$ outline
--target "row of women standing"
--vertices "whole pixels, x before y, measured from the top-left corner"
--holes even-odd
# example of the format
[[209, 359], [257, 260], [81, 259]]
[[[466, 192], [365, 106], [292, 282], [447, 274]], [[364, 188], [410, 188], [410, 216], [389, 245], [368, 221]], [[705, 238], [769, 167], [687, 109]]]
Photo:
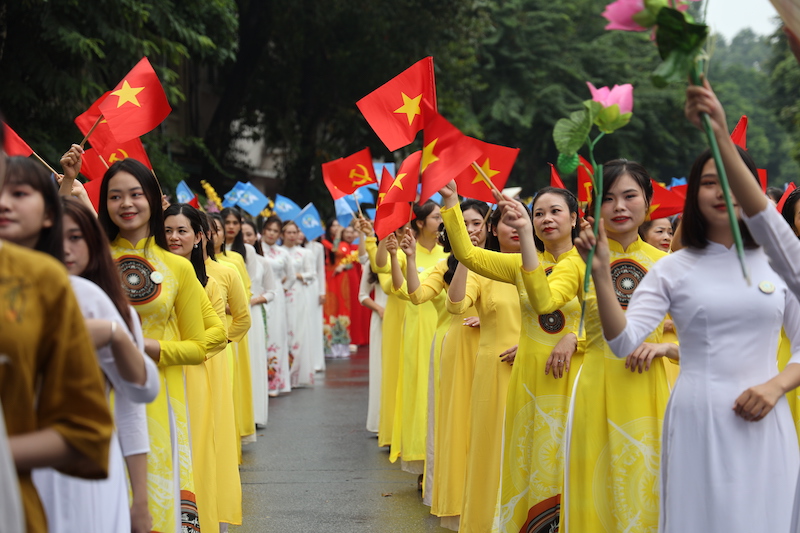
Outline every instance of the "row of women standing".
[[[636, 162], [616, 160], [605, 163], [599, 236], [588, 292], [584, 290], [587, 251], [595, 242], [589, 222], [579, 219], [576, 198], [564, 189], [545, 188], [536, 195], [531, 212], [519, 202], [498, 196], [498, 209], [487, 218], [487, 206], [469, 200], [459, 206], [454, 182], [442, 189], [443, 209], [430, 202], [416, 207], [411, 231], [402, 230], [379, 243], [367, 238], [371, 263], [388, 297], [383, 318], [382, 370], [378, 440], [407, 471], [422, 474], [423, 500], [448, 528], [465, 532], [528, 531], [613, 532], [622, 531], [799, 531], [792, 521], [800, 461], [795, 421], [800, 420], [796, 394], [786, 395], [800, 384], [799, 345], [800, 322], [798, 256], [800, 245], [789, 227], [761, 193], [752, 159], [730, 141], [723, 109], [708, 87], [689, 88], [686, 116], [699, 125], [698, 112], [710, 113], [727, 173], [744, 210], [745, 260], [753, 283], [746, 281], [738, 265], [716, 167], [708, 152], [699, 155], [689, 174], [686, 204], [679, 232], [684, 249], [670, 255], [639, 237], [653, 193], [648, 171]], [[664, 322], [679, 335], [680, 344], [664, 341]], [[643, 234], [669, 232], [664, 221], [653, 222]], [[783, 213], [797, 234], [795, 212]], [[777, 358], [781, 326], [785, 332], [782, 356]], [[439, 245], [436, 235], [441, 218], [445, 232]], [[362, 232], [371, 234], [369, 223], [361, 222]]]
[[[77, 178], [84, 151], [75, 145], [60, 159], [64, 170], [60, 188], [38, 164], [25, 158], [8, 158], [8, 174], [0, 195], [0, 233], [6, 274], [2, 278], [5, 364], [0, 365], [0, 391], [8, 433], [10, 455], [18, 471], [27, 531], [158, 532], [226, 530], [229, 524], [242, 524], [241, 484], [239, 474], [242, 444], [254, 441], [256, 428], [267, 425], [268, 396], [313, 383], [314, 353], [322, 353], [322, 310], [309, 253], [296, 251], [296, 226], [278, 221], [284, 242], [278, 262], [261, 255], [259, 233], [233, 209], [206, 215], [183, 203], [164, 208], [159, 184], [145, 165], [130, 159], [113, 164], [102, 180], [98, 214], [94, 210]], [[319, 314], [318, 339], [295, 328], [298, 316], [311, 316]], [[264, 232], [265, 248], [275, 247], [268, 230]], [[0, 152], [2, 176], [6, 173], [6, 156]], [[56, 260], [62, 261], [71, 275], [69, 279]]]

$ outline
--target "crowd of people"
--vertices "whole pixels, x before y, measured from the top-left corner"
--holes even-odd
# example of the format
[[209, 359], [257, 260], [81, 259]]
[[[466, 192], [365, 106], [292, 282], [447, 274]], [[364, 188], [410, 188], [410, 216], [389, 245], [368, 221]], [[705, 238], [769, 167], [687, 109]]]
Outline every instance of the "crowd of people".
[[[346, 227], [332, 219], [321, 242], [308, 242], [296, 224], [274, 216], [254, 221], [233, 207], [214, 214], [166, 201], [154, 173], [132, 158], [114, 163], [103, 177], [97, 213], [78, 180], [84, 150], [75, 144], [61, 158], [60, 186], [36, 161], [0, 154], [0, 233], [0, 398], [8, 440], [0, 439], [1, 531], [221, 531], [242, 522], [241, 452], [267, 424], [270, 399], [313, 384], [328, 358], [347, 358], [358, 345], [369, 345], [370, 380], [366, 427], [405, 471], [417, 475], [423, 501], [448, 529], [467, 532], [556, 531], [799, 531], [800, 400], [794, 391], [800, 383], [800, 239], [800, 191], [788, 196], [780, 213], [761, 191], [753, 158], [729, 139], [724, 110], [708, 84], [687, 89], [686, 116], [699, 127], [699, 113], [708, 113], [738, 207], [748, 278], [740, 270], [717, 169], [709, 151], [699, 154], [689, 173], [685, 208], [680, 218], [647, 220], [653, 188], [646, 168], [621, 158], [604, 164], [599, 221], [582, 219], [574, 193], [550, 186], [538, 191], [530, 207], [497, 192], [497, 208], [476, 200], [459, 201], [455, 181], [441, 189], [442, 203], [415, 204], [413, 221], [377, 243], [371, 222], [361, 216]], [[585, 285], [591, 248], [591, 284]]]

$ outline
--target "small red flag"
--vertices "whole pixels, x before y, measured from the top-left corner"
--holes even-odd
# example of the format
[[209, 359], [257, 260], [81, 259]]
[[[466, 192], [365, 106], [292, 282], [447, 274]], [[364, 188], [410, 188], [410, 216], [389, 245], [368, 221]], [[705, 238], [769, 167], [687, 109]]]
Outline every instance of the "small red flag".
[[649, 215], [650, 220], [654, 220], [660, 218], [665, 218], [683, 211], [685, 200], [679, 194], [667, 189], [655, 181], [651, 177], [651, 181], [654, 193], [650, 206]]
[[145, 164], [148, 168], [152, 170], [152, 165], [147, 155], [141, 140], [137, 138], [123, 143], [114, 143], [97, 148], [87, 148], [82, 158], [81, 173], [91, 181], [97, 179], [101, 179], [107, 170], [114, 162], [128, 158], [133, 158]]
[[388, 169], [387, 166], [383, 166], [381, 179], [379, 185], [376, 208], [382, 204], [385, 197], [388, 191], [392, 184], [394, 179]]
[[757, 169], [758, 178], [761, 186], [762, 192], [766, 193], [767, 186], [768, 182], [767, 169]]
[[7, 124], [3, 122], [4, 134], [4, 150], [8, 156], [19, 156], [28, 157], [33, 154], [32, 148]]
[[735, 144], [739, 146], [744, 149], [746, 149], [746, 133], [748, 122], [747, 116], [743, 115], [740, 119], [736, 126], [731, 134], [731, 138]]
[[171, 110], [162, 86], [148, 59], [144, 57], [123, 79], [99, 105], [99, 109], [108, 123], [111, 133], [117, 141], [123, 142], [140, 136], [150, 131], [160, 124], [169, 114]]
[[410, 203], [401, 202], [397, 203], [384, 203], [376, 209], [376, 213], [374, 227], [377, 238], [381, 240], [413, 219], [413, 209]]
[[364, 149], [349, 156], [322, 164], [322, 172], [323, 180], [334, 200], [338, 199], [353, 193], [357, 189], [368, 184], [377, 183], [371, 155], [369, 148]]
[[425, 125], [420, 173], [422, 186], [419, 203], [424, 202], [473, 163], [477, 161], [482, 154], [481, 149], [473, 143], [474, 139], [467, 137], [440, 115], [434, 111], [430, 111], [431, 118]]
[[426, 108], [436, 111], [437, 107], [433, 63], [433, 57], [428, 57], [419, 61], [380, 87], [361, 99], [356, 104], [374, 131], [390, 151], [394, 151], [413, 142], [417, 134], [425, 125], [427, 118]]
[[99, 211], [100, 197], [100, 190], [102, 182], [102, 179], [95, 179], [97, 180], [90, 181], [84, 184], [84, 188], [95, 210], [95, 211]]
[[793, 183], [789, 183], [781, 198], [776, 207], [777, 207], [778, 212], [782, 212], [784, 205], [792, 191], [793, 191], [798, 187]]
[[552, 163], [548, 163], [551, 169], [550, 174], [550, 186], [556, 188], [566, 189], [555, 167]]
[[417, 190], [419, 182], [420, 163], [422, 155], [421, 150], [413, 153], [404, 160], [387, 190], [386, 195], [383, 200], [383, 204], [405, 202], [414, 202], [417, 196]]
[[579, 156], [579, 164], [577, 172], [578, 182], [578, 192], [577, 197], [579, 202], [584, 202], [589, 203], [591, 200], [593, 185], [592, 176], [593, 172], [593, 168], [589, 162], [581, 156]]
[[[519, 152], [519, 148], [513, 148], [487, 143], [470, 137], [471, 142], [481, 150], [482, 154], [474, 161], [479, 165], [490, 180], [500, 191], [504, 188]], [[476, 199], [492, 203], [497, 202], [492, 193], [492, 188], [485, 182], [480, 174], [470, 165], [455, 178], [459, 194], [465, 197]]]

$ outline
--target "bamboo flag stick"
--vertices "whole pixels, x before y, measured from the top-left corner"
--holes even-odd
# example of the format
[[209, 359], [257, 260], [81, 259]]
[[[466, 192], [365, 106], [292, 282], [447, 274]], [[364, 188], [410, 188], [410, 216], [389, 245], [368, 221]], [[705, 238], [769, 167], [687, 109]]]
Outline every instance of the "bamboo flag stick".
[[365, 218], [360, 206], [357, 195], [355, 193], [352, 195], [355, 201], [360, 218]]
[[34, 151], [32, 153], [33, 157], [34, 156], [49, 170], [55, 175], [58, 176], [61, 174], [55, 170], [40, 156]]
[[91, 135], [102, 120], [104, 118], [102, 114], [101, 114], [91, 128], [87, 133], [83, 139], [80, 144], [80, 147], [83, 148], [85, 144]]

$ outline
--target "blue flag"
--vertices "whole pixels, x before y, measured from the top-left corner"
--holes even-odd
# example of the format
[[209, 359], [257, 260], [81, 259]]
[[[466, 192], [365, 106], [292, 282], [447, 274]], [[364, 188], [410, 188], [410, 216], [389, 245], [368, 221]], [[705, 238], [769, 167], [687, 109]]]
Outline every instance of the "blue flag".
[[301, 208], [294, 202], [288, 198], [278, 194], [276, 194], [274, 205], [274, 211], [283, 221], [292, 220], [301, 212]]
[[377, 178], [379, 183], [372, 183], [365, 186], [365, 188], [374, 190], [378, 191], [380, 181], [382, 178], [384, 166], [394, 178], [396, 170], [395, 167], [395, 163], [390, 162], [388, 163], [373, 163], [373, 167]]
[[298, 226], [308, 240], [311, 241], [325, 234], [322, 224], [321, 219], [318, 212], [313, 203], [308, 203], [302, 210], [293, 220]]
[[240, 196], [237, 203], [240, 207], [253, 217], [255, 217], [265, 209], [269, 202], [269, 199], [257, 188], [249, 182], [248, 182], [244, 191]]
[[178, 203], [188, 203], [195, 198], [195, 194], [191, 190], [184, 180], [181, 180], [176, 188], [176, 198]]
[[225, 194], [222, 204], [222, 208], [227, 208], [234, 207], [243, 193], [244, 193], [248, 186], [244, 183], [237, 181], [235, 185], [229, 192]]
[[347, 226], [355, 218], [355, 214], [348, 201], [348, 197], [343, 197], [334, 201], [335, 210], [337, 219], [342, 226]]
[[365, 214], [373, 221], [375, 220], [376, 210], [375, 208], [368, 208], [365, 210]]

